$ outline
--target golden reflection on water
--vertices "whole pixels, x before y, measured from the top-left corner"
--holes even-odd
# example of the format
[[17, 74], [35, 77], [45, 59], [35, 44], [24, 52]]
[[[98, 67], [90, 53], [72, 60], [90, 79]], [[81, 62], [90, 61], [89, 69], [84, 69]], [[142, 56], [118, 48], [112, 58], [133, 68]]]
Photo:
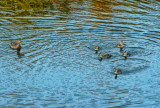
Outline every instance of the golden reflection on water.
[[[36, 16], [38, 14], [48, 14], [48, 11], [46, 11], [54, 8], [53, 3], [52, 1], [44, 0], [3, 0], [0, 5], [3, 7], [7, 7], [2, 9], [2, 10], [6, 11], [7, 8], [8, 12], [7, 14], [7, 12], [1, 13], [0, 17], [1, 16]], [[15, 14], [10, 14], [9, 11], [9, 10], [13, 12]]]
[[[6, 11], [6, 9], [7, 8], [7, 10], [14, 11], [11, 13], [15, 13], [14, 14], [6, 13], [7, 12], [3, 13], [0, 13], [0, 16], [12, 16], [10, 17], [15, 16], [34, 16], [38, 15], [38, 17], [41, 13], [42, 15], [49, 14], [53, 14], [48, 10], [55, 10], [53, 9], [58, 10], [61, 11], [61, 12], [69, 14], [71, 10], [72, 10], [77, 9], [74, 7], [74, 9], [72, 5], [76, 4], [81, 5], [84, 3], [84, 0], [3, 0], [0, 4], [0, 6], [4, 7], [7, 7], [4, 10]], [[56, 6], [56, 9], [55, 8]]]
[[94, 9], [98, 12], [103, 12], [112, 13], [113, 7], [117, 5], [119, 2], [116, 0], [111, 0], [113, 1], [109, 0], [96, 0], [92, 2], [91, 6], [93, 6], [93, 10]]
[[[1, 8], [2, 12], [0, 14], [1, 17], [18, 17], [25, 16], [30, 17], [38, 16], [38, 17], [46, 15], [55, 15], [57, 11], [60, 12], [61, 15], [66, 14], [70, 14], [73, 12], [83, 11], [84, 8], [80, 6], [82, 6], [87, 4], [89, 8], [89, 12], [94, 14], [99, 19], [109, 20], [110, 19], [114, 17], [115, 17], [113, 13], [120, 13], [125, 12], [133, 14], [141, 13], [143, 12], [139, 12], [133, 8], [137, 8], [137, 3], [141, 2], [140, 1], [136, 1], [132, 4], [131, 4], [127, 2], [121, 2], [117, 0], [93, 0], [89, 2], [82, 0], [2, 0], [4, 1], [0, 2], [0, 6], [5, 8]], [[11, 22], [18, 24], [22, 24], [22, 25], [30, 23], [34, 23], [28, 19], [18, 18], [13, 18], [16, 20], [9, 19], [7, 20], [11, 20]], [[130, 7], [130, 10], [123, 9], [121, 9], [125, 7]], [[66, 17], [60, 17], [59, 21], [60, 20], [61, 20]], [[122, 6], [124, 7], [120, 8], [117, 6]], [[96, 27], [99, 25], [92, 25]], [[117, 7], [118, 7], [119, 8], [114, 8]], [[123, 20], [125, 18], [124, 16]]]
[[2, 0], [6, 3], [4, 3], [5, 6], [9, 6], [13, 8], [14, 9], [22, 9], [26, 10], [33, 9], [41, 9], [49, 7], [52, 7], [52, 1], [44, 0]]
[[[110, 19], [110, 18], [114, 16], [109, 13], [113, 13], [114, 11], [114, 9], [112, 9], [120, 3], [116, 0], [93, 0], [91, 4], [91, 11], [89, 12], [93, 13], [100, 18], [102, 18], [102, 17], [106, 19]], [[103, 14], [106, 13], [108, 14]]]
[[[70, 11], [75, 11], [81, 9], [80, 7], [85, 3], [83, 2], [87, 2], [87, 1], [81, 0], [3, 0], [0, 4], [1, 7], [5, 7], [7, 8], [2, 8], [2, 11], [6, 11], [2, 13], [0, 13], [0, 16], [11, 16], [9, 17], [16, 16], [37, 16], [49, 14], [49, 15], [56, 14], [49, 10], [57, 10], [63, 13], [69, 14], [72, 12]], [[131, 4], [125, 2], [120, 2], [117, 0], [93, 0], [89, 2], [87, 3], [91, 3], [88, 5], [91, 10], [90, 12], [93, 13], [99, 17], [105, 17], [107, 16], [101, 13], [111, 13], [118, 10], [112, 8], [119, 5], [123, 6], [130, 7]], [[126, 11], [122, 9], [117, 11]], [[110, 14], [106, 14], [108, 15]], [[136, 6], [136, 3], [135, 4]]]

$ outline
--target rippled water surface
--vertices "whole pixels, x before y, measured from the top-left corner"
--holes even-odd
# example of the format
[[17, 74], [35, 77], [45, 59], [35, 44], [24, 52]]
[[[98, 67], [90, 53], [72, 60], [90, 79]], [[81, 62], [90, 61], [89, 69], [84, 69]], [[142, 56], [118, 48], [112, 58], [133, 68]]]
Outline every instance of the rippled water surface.
[[[0, 3], [0, 82], [0, 107], [3, 108], [11, 107], [24, 108], [43, 108], [51, 107], [58, 108], [97, 108], [120, 107], [160, 107], [160, 74], [159, 70], [160, 66], [160, 17], [160, 0], [154, 0], [151, 1], [147, 0], [40, 0], [39, 2], [30, 0], [27, 2], [23, 2], [23, 0], [1, 0]], [[22, 40], [22, 48], [20, 53], [25, 55], [17, 55], [16, 51], [9, 48], [9, 42], [18, 40]], [[103, 52], [103, 54], [112, 54], [111, 58], [99, 61], [99, 55], [95, 53], [94, 48], [97, 44], [100, 48], [99, 52]], [[122, 41], [126, 44], [122, 52], [114, 46]], [[119, 74], [117, 79], [115, 79], [114, 71], [117, 67], [122, 70], [122, 74]], [[131, 56], [124, 60], [123, 53], [125, 51], [131, 52]]]

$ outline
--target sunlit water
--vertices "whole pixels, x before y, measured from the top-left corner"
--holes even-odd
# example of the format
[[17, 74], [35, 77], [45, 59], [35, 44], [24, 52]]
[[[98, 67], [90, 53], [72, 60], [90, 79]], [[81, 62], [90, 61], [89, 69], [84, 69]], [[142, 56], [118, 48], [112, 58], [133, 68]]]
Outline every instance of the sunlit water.
[[[160, 66], [160, 47], [160, 31], [160, 22], [159, 7], [160, 3], [158, 0], [154, 0], [151, 2], [144, 1], [120, 0], [114, 0], [111, 2], [102, 0], [86, 1], [81, 0], [74, 2], [63, 2], [53, 2], [53, 7], [44, 8], [39, 12], [34, 12], [30, 9], [27, 14], [23, 9], [11, 8], [12, 4], [8, 6], [4, 5], [6, 2], [2, 0], [0, 3], [0, 32], [0, 103], [0, 108], [13, 107], [23, 108], [27, 107], [38, 108], [44, 107], [61, 108], [69, 108], [73, 107], [78, 108], [96, 108], [119, 107], [160, 107], [160, 74], [159, 70]], [[21, 52], [25, 56], [18, 56], [15, 50], [10, 49], [9, 42], [18, 40], [23, 40]], [[112, 54], [111, 58], [100, 61], [97, 53], [96, 55], [93, 47], [97, 45], [100, 46], [100, 52]], [[124, 50], [121, 52], [114, 46], [122, 40], [126, 43]], [[122, 72], [115, 80], [114, 70], [117, 68], [121, 68]], [[127, 51], [131, 53], [131, 56], [126, 60], [124, 60], [123, 51]]]

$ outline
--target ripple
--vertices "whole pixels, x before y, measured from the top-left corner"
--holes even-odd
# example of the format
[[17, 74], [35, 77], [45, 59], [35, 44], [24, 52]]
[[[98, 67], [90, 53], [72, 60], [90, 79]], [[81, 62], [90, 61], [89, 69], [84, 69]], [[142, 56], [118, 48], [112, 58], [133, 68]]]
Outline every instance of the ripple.
[[[104, 2], [103, 0], [90, 1], [70, 1], [66, 2], [62, 0], [61, 2], [57, 1], [50, 4], [48, 8], [42, 6], [43, 8], [39, 10], [26, 10], [15, 8], [11, 9], [16, 4], [5, 6], [2, 1], [0, 3], [1, 15], [0, 22], [1, 28], [0, 43], [0, 58], [1, 60], [0, 65], [1, 79], [0, 77], [1, 88], [0, 92], [1, 96], [0, 100], [2, 101], [0, 107], [7, 107], [11, 106], [24, 107], [32, 107], [36, 106], [43, 107], [96, 107], [134, 107], [155, 106], [159, 101], [159, 95], [158, 97], [159, 90], [158, 86], [159, 78], [159, 52], [159, 17], [158, 8], [159, 2], [155, 0], [151, 1], [137, 1], [125, 0], [116, 1], [116, 0]], [[10, 49], [8, 43], [21, 39], [23, 42], [21, 52], [25, 56], [18, 57], [15, 50]], [[94, 47], [98, 45], [100, 48], [99, 52], [103, 52], [105, 54], [112, 54], [111, 58], [99, 61], [99, 55], [95, 54]], [[114, 46], [122, 40], [126, 44], [122, 52]], [[114, 68], [120, 68], [123, 72], [116, 80], [114, 77]], [[124, 60], [123, 53], [125, 51], [131, 52], [131, 56]], [[54, 4], [53, 8], [50, 7]], [[148, 91], [154, 91], [151, 93]]]

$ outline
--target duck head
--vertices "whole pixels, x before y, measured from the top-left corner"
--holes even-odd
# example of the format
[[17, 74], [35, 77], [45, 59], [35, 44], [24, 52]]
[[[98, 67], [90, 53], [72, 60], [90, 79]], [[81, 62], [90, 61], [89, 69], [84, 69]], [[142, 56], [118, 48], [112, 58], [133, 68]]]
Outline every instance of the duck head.
[[23, 42], [20, 40], [17, 41], [18, 45], [19, 44]]
[[124, 42], [122, 41], [121, 40], [120, 45], [124, 45]]
[[94, 49], [96, 52], [97, 53], [99, 49], [99, 46], [95, 46]]

